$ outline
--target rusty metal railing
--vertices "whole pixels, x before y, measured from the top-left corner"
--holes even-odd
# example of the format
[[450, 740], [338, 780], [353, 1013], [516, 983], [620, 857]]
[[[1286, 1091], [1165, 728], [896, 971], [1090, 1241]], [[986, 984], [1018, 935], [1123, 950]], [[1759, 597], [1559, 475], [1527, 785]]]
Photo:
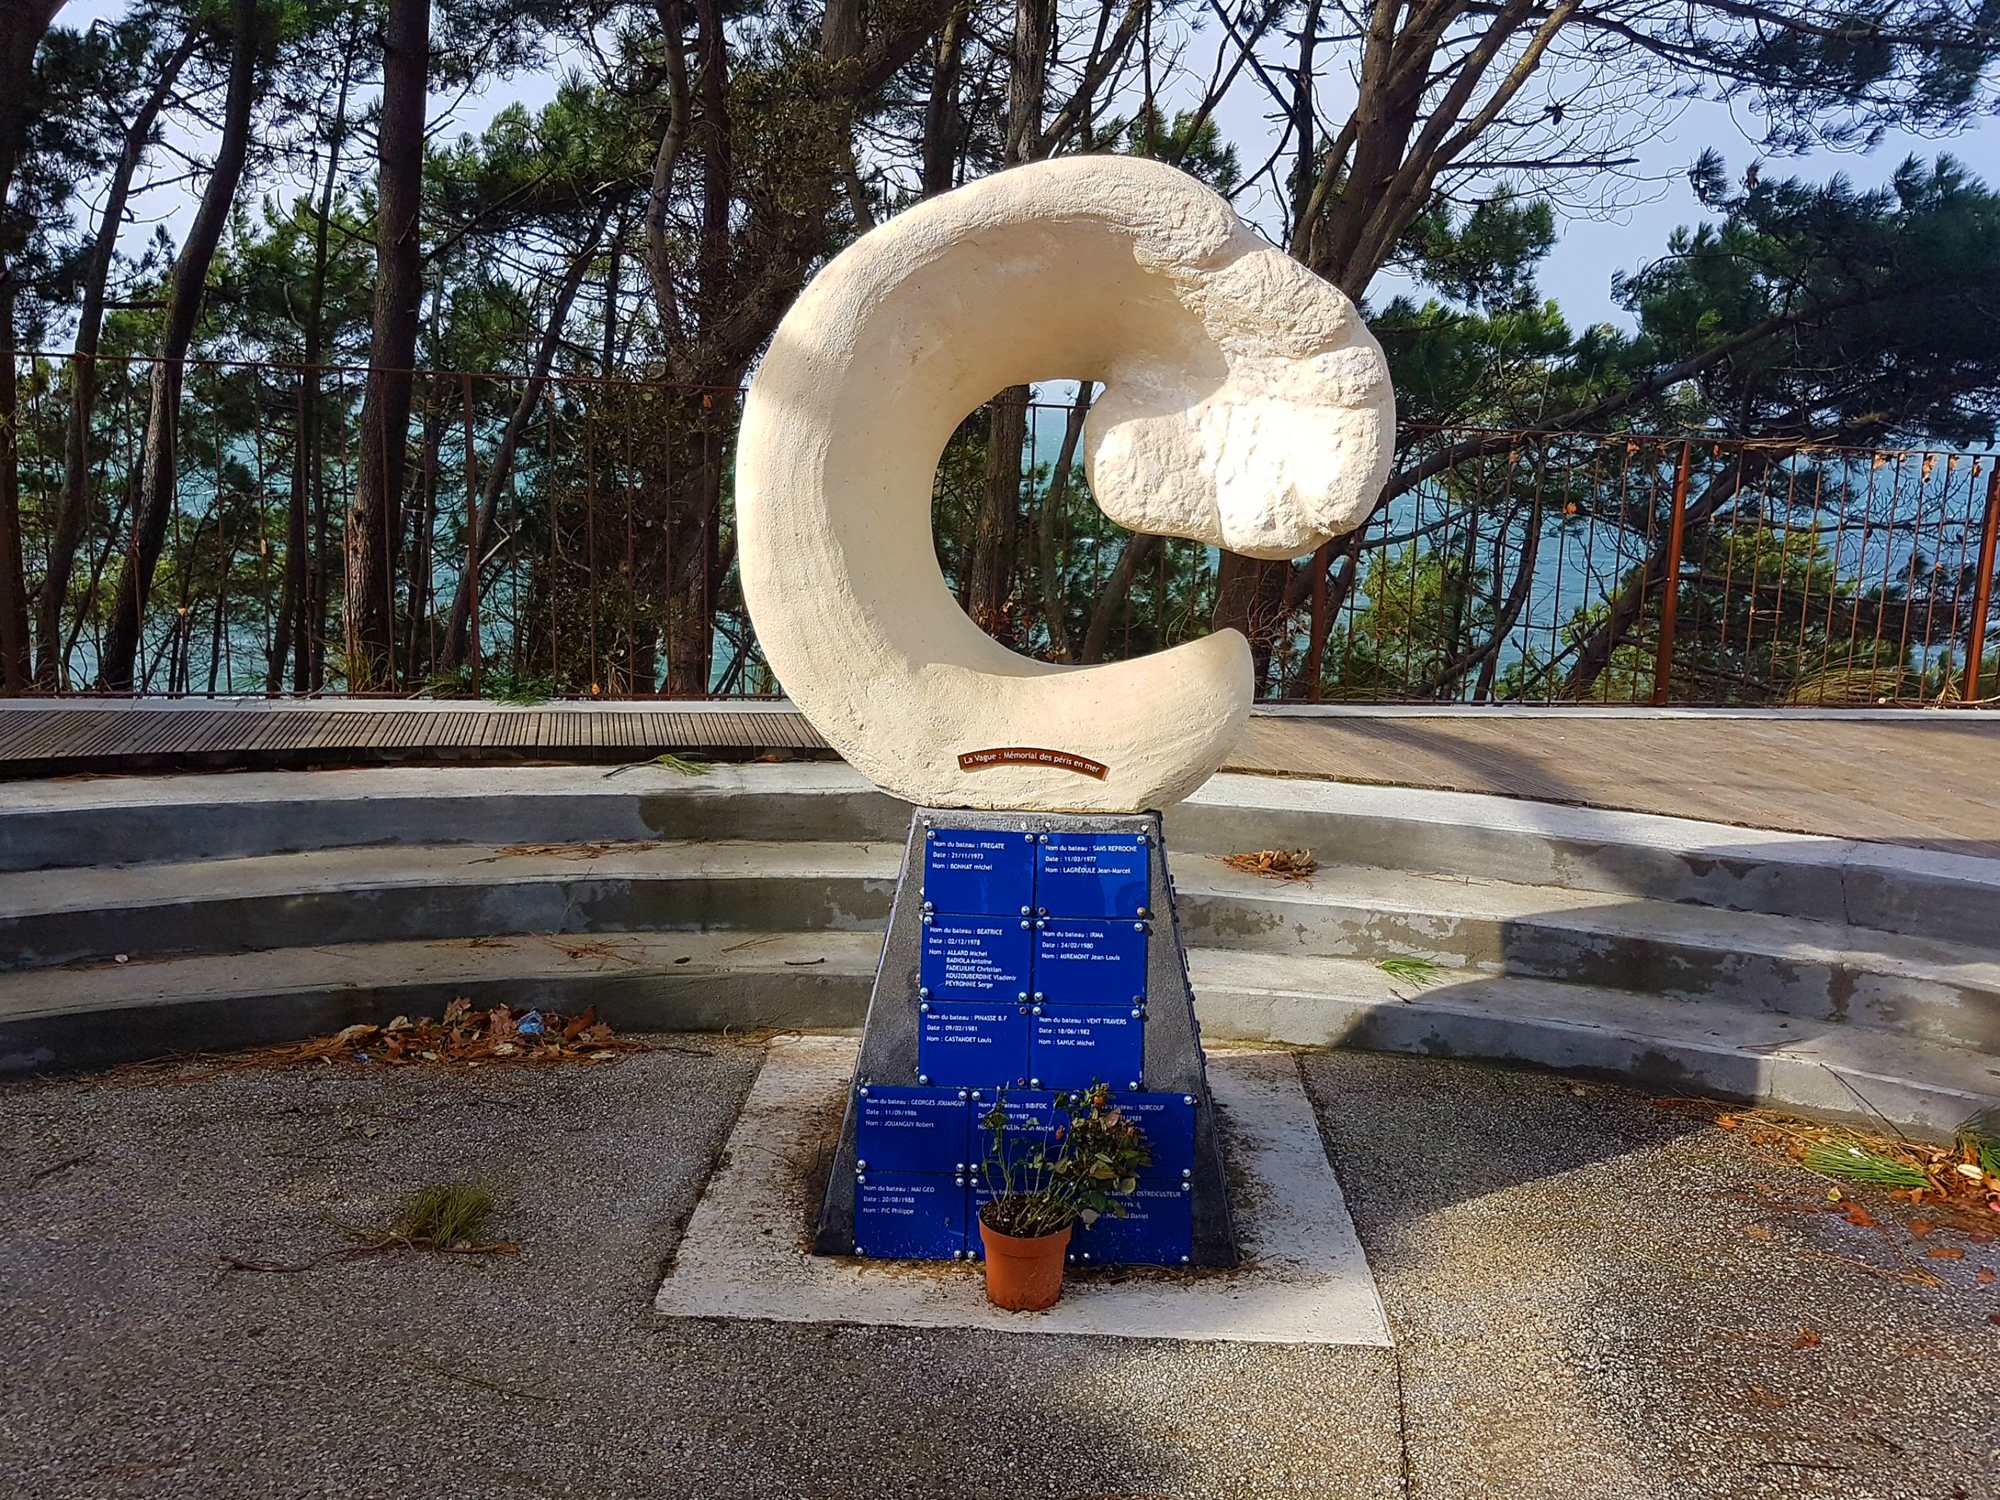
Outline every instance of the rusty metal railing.
[[[1821, 706], [1968, 703], [1999, 698], [2000, 654], [1989, 648], [2000, 492], [1994, 455], [1937, 448], [1855, 450], [1677, 434], [1407, 430], [1400, 435], [1395, 478], [1362, 528], [1304, 560], [1259, 571], [1249, 620], [1262, 698], [1306, 702], [1483, 702]], [[393, 605], [386, 692], [519, 698], [759, 695], [780, 691], [759, 656], [735, 580], [731, 465], [741, 394], [623, 377], [416, 371], [401, 487], [377, 539]], [[363, 369], [190, 361], [180, 410], [178, 482], [139, 628], [132, 688], [152, 694], [344, 693], [346, 539], [357, 494]], [[1072, 663], [1133, 656], [1209, 632], [1215, 615], [1220, 554], [1187, 541], [1133, 536], [1108, 523], [1089, 496], [1083, 404], [1043, 394], [1012, 413], [985, 408], [961, 425], [940, 459], [932, 505], [940, 569], [974, 617], [1018, 651]], [[95, 691], [117, 591], [135, 556], [147, 439], [149, 363], [100, 357], [88, 421], [79, 421], [73, 360], [24, 355], [18, 368], [20, 500], [43, 690]]]

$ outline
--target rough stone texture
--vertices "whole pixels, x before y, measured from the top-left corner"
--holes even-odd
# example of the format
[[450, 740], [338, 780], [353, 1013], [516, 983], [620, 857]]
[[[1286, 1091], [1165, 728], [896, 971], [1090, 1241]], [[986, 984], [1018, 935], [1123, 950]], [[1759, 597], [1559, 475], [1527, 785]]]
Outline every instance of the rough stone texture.
[[[1185, 1500], [1396, 1495], [1400, 1449], [1390, 1350], [1305, 1349], [656, 1318], [649, 1303], [759, 1059], [755, 1047], [679, 1038], [676, 1050], [595, 1067], [463, 1074], [319, 1070], [159, 1084], [77, 1079], [0, 1090], [0, 1494], [31, 1500], [161, 1497], [482, 1500], [536, 1496], [943, 1500]], [[519, 1257], [383, 1255], [286, 1276], [223, 1271], [219, 1253], [299, 1260], [344, 1243], [327, 1218], [377, 1223], [412, 1185], [469, 1172], [502, 1186], [498, 1229], [519, 1239]]]
[[[1856, 1228], [1828, 1208], [1825, 1183], [1690, 1110], [1664, 1109], [1639, 1094], [1473, 1065], [1327, 1052], [1305, 1062], [1333, 1159], [1399, 1343], [1413, 1496], [1589, 1497], [1593, 1500], [1933, 1499], [2000, 1495], [2000, 1295], [1977, 1274], [2000, 1263], [2000, 1251], [1940, 1233], [1916, 1241], [1894, 1221], [1916, 1215], [1877, 1192], [1861, 1195], [1887, 1230]], [[1913, 1269], [1940, 1278], [1943, 1288], [1919, 1287], [1894, 1278]], [[1925, 1258], [1939, 1243], [1965, 1249], [1963, 1260]]]
[[[1991, 1500], [2000, 1490], [2000, 1296], [1976, 1275], [2000, 1259], [1990, 1244], [1945, 1261], [1896, 1240], [1944, 1289], [1914, 1287], [1872, 1272], [1908, 1269], [1880, 1234], [1815, 1211], [1824, 1187], [1744, 1141], [1625, 1091], [1458, 1063], [1325, 1053], [1304, 1060], [1328, 1144], [1402, 1349], [1303, 1349], [656, 1318], [648, 1303], [758, 1062], [755, 1047], [681, 1037], [674, 1050], [594, 1068], [382, 1075], [333, 1068], [163, 1084], [80, 1078], [0, 1088], [0, 1495], [46, 1500], [176, 1497], [738, 1497], [1115, 1500], [1297, 1497], [1550, 1500]], [[283, 1276], [221, 1271], [220, 1252], [301, 1259], [343, 1243], [326, 1218], [379, 1221], [405, 1188], [460, 1172], [494, 1178], [519, 1257], [380, 1256]]]
[[[1086, 464], [1099, 505], [1118, 523], [1266, 557], [1293, 557], [1358, 524], [1372, 503], [1390, 459], [1395, 413], [1384, 359], [1348, 299], [1249, 232], [1221, 198], [1177, 170], [1134, 158], [1090, 157], [1034, 164], [996, 175], [912, 209], [860, 240], [816, 277], [779, 328], [748, 395], [739, 443], [737, 499], [744, 594], [772, 669], [827, 741], [880, 786], [914, 803], [999, 809], [1129, 811], [1163, 807], [1187, 795], [1218, 767], [1246, 721], [1252, 689], [1247, 643], [1229, 631], [1133, 662], [1074, 669], [1030, 662], [994, 642], [965, 616], [943, 582], [929, 532], [933, 470], [954, 426], [999, 388], [1064, 377], [1106, 383], [1086, 428]], [[1064, 770], [1015, 765], [961, 772], [959, 753], [1012, 745], [1082, 754], [1111, 767], [1101, 782]]]

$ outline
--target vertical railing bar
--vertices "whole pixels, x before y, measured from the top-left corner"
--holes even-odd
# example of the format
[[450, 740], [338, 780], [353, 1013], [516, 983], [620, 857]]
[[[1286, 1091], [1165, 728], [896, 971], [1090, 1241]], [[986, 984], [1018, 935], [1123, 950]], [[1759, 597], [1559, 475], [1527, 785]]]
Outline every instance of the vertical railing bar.
[[[1896, 515], [1905, 455], [1898, 453], [1895, 458], [1883, 529], [1884, 568], [1882, 577], [1880, 604], [1876, 611], [1875, 627], [1871, 645], [1870, 686], [1875, 687], [1875, 676], [1880, 670], [1880, 653], [1891, 579], [1895, 571], [1894, 550], [1896, 535]], [[1897, 686], [1900, 691], [1900, 675]]]
[[1691, 441], [1684, 441], [1682, 454], [1672, 493], [1668, 551], [1662, 583], [1661, 621], [1651, 700], [1653, 706], [1665, 706], [1669, 700], [1678, 599], [1678, 584], [1684, 535], [1686, 497], [1694, 447]]
[[1991, 601], [1996, 539], [2000, 539], [2000, 457], [1995, 457], [1989, 474], [1982, 525], [1978, 567], [1962, 698], [1967, 703], [1978, 701], [1978, 685], [1983, 648]]
[[[1950, 480], [1952, 469], [1948, 464], [1940, 487], [1938, 516], [1935, 531], [1936, 537], [1926, 598], [1926, 607], [1922, 638], [1926, 658], [1929, 653], [1936, 621], [1939, 581], [1942, 576], [1944, 551], [1947, 545], [1945, 534], [1950, 508]], [[1926, 453], [1924, 467], [1934, 471], [1937, 458], [1936, 453]], [[1931, 664], [1926, 660], [1919, 672], [1920, 696], [1923, 677]], [[1906, 616], [1905, 626], [1906, 652], [1909, 621]]]

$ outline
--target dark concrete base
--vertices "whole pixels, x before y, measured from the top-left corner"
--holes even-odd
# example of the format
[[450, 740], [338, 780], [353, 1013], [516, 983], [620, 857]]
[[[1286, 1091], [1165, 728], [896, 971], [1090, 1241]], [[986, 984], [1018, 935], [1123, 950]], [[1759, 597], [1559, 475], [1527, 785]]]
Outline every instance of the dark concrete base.
[[932, 826], [1029, 832], [1100, 832], [1144, 835], [1150, 848], [1150, 910], [1156, 915], [1147, 957], [1147, 1011], [1142, 1082], [1146, 1090], [1187, 1093], [1197, 1097], [1193, 1186], [1193, 1265], [1234, 1268], [1238, 1256], [1212, 1099], [1210, 1095], [1172, 883], [1168, 875], [1159, 814], [1099, 815], [1000, 813], [918, 808], [914, 815], [867, 1016], [862, 1047], [814, 1240], [816, 1255], [852, 1255], [854, 1246], [856, 1132], [855, 1091], [865, 1083], [914, 1084], [917, 1080], [918, 993], [924, 895], [924, 832]]

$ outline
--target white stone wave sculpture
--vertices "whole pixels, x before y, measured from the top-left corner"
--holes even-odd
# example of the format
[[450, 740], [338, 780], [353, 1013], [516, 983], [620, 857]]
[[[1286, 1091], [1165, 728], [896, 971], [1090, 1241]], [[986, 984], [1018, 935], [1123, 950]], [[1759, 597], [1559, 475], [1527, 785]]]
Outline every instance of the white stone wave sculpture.
[[[783, 688], [836, 750], [886, 791], [922, 805], [1113, 812], [1165, 807], [1215, 772], [1246, 722], [1253, 690], [1250, 652], [1242, 634], [1230, 630], [1137, 660], [1078, 668], [1035, 662], [1001, 647], [962, 613], [937, 564], [929, 519], [935, 466], [957, 423], [1001, 388], [1036, 380], [1085, 377], [1105, 384], [1085, 426], [1085, 465], [1097, 503], [1117, 523], [1272, 559], [1297, 556], [1361, 523], [1379, 491], [1392, 452], [1394, 401], [1381, 351], [1345, 296], [1249, 231], [1221, 198], [1178, 170], [1139, 159], [1085, 156], [1014, 168], [918, 206], [863, 237], [815, 277], [780, 326], [749, 391], [739, 441], [736, 489], [742, 587], [761, 645]], [[1052, 759], [978, 751], [1049, 750]]]

